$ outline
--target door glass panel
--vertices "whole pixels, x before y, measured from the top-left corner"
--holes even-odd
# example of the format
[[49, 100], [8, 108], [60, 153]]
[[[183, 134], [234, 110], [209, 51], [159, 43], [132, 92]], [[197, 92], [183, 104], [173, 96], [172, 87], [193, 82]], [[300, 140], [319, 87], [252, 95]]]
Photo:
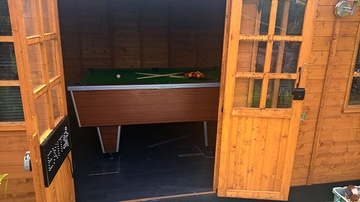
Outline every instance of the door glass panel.
[[266, 96], [267, 100], [266, 105], [267, 108], [291, 108], [292, 100], [292, 93], [295, 81], [295, 80], [275, 79], [271, 79], [269, 82], [267, 95]]
[[[260, 102], [262, 86], [262, 79], [237, 78], [235, 83], [234, 100], [234, 107], [246, 107], [257, 108], [260, 106]], [[268, 83], [268, 88], [266, 96], [266, 108], [291, 108], [292, 100], [292, 93], [294, 85], [295, 80], [275, 79], [270, 79]]]
[[59, 100], [59, 91], [58, 86], [54, 86], [51, 90], [52, 105], [53, 109], [54, 120], [55, 120], [60, 117], [61, 117], [60, 105]]
[[304, 14], [306, 3], [302, 3], [306, 1], [296, 0], [279, 0], [278, 5], [277, 18], [276, 22], [275, 35], [301, 35], [302, 33]]
[[0, 0], [0, 36], [11, 36], [12, 34], [10, 21], [9, 14], [8, 5], [7, 0]]
[[250, 86], [251, 86], [250, 79], [246, 78], [237, 78], [235, 81], [234, 100], [234, 104], [233, 102], [234, 107], [247, 107], [248, 105], [248, 94]]
[[54, 77], [54, 76], [58, 76], [57, 70], [56, 67], [56, 59], [55, 42], [56, 41], [53, 40], [49, 41], [45, 41], [45, 45], [47, 57], [49, 76], [50, 79]]
[[15, 56], [14, 47], [13, 43], [0, 43], [0, 80], [18, 80], [18, 78], [16, 62]]
[[23, 5], [23, 11], [25, 23], [26, 31], [26, 35], [29, 36], [38, 35], [38, 24], [36, 14], [36, 9], [35, 5], [38, 3], [34, 0], [24, 0], [22, 1]]
[[[306, 3], [302, 3], [305, 1], [299, 0], [279, 0], [276, 18], [276, 23], [274, 31], [275, 35], [302, 35], [302, 30], [303, 22]], [[270, 10], [272, 2], [269, 0], [263, 1], [265, 0], [252, 1], [254, 0], [244, 0], [243, 8], [242, 13], [242, 18], [240, 34], [253, 34], [268, 35], [269, 31], [269, 24]]]
[[[263, 35], [267, 35], [268, 33], [268, 29], [270, 13], [270, 10], [272, 2], [273, 1], [269, 1], [259, 0], [257, 10], [259, 14], [260, 12], [260, 33], [258, 34]], [[245, 27], [244, 28], [245, 30]]]
[[[258, 108], [260, 104], [260, 100], [262, 85], [262, 81], [264, 80], [260, 79], [256, 79], [258, 80], [254, 80], [253, 86], [252, 95], [249, 96], [252, 96], [251, 108], [252, 107]], [[267, 101], [268, 103], [268, 100]], [[268, 107], [268, 104], [267, 105]]]
[[[260, 99], [262, 86], [262, 79], [238, 78], [237, 78], [235, 82], [234, 99], [233, 107], [247, 107], [258, 108], [260, 103]], [[271, 105], [270, 101], [272, 100], [268, 99], [267, 104], [268, 107], [272, 106]]]
[[29, 61], [31, 70], [31, 74], [33, 86], [35, 88], [40, 85], [44, 84], [42, 69], [40, 49], [40, 45], [38, 44], [33, 44], [28, 46], [29, 57]]
[[298, 57], [300, 48], [300, 42], [287, 42], [281, 41], [283, 42], [275, 42], [273, 46], [273, 53], [270, 72], [273, 73], [296, 73], [298, 61]]
[[[259, 30], [260, 24], [264, 23], [266, 23], [261, 21], [261, 16], [263, 15], [267, 15], [267, 20], [269, 17], [269, 12], [257, 12], [262, 10], [263, 4], [253, 0], [244, 0], [243, 9], [242, 7], [241, 23], [242, 25], [240, 30], [240, 34], [246, 35], [245, 34], [255, 35], [259, 34]], [[265, 29], [262, 34], [267, 34], [267, 26], [266, 28], [262, 28]], [[268, 22], [269, 21], [265, 22], [268, 23]]]
[[54, 32], [53, 29], [52, 24], [53, 18], [52, 20], [51, 3], [53, 1], [45, 0], [41, 0], [42, 6], [42, 11], [44, 27], [44, 31], [45, 33], [49, 33]]
[[16, 86], [1, 86], [0, 89], [0, 122], [19, 121], [24, 121], [24, 117], [23, 113], [22, 102], [20, 94], [20, 87]]
[[253, 72], [255, 71], [256, 61], [256, 52], [258, 45], [259, 42], [255, 41], [249, 41], [251, 40], [247, 41], [239, 41], [239, 47], [237, 65], [237, 72]]
[[[258, 42], [258, 48], [256, 56], [257, 56], [256, 59], [256, 70], [254, 71], [258, 72], [262, 72], [264, 71], [265, 57], [266, 50], [267, 44], [266, 42]], [[270, 66], [274, 66], [272, 61], [271, 63], [272, 65]]]
[[38, 123], [39, 130], [39, 134], [41, 134], [45, 131], [49, 129], [49, 120], [48, 116], [46, 98], [46, 94], [44, 94], [35, 100], [35, 106]]
[[[298, 62], [298, 58], [300, 47], [301, 42], [274, 42], [272, 53], [272, 56], [270, 64], [271, 65], [270, 69], [270, 73], [296, 73], [297, 66]], [[267, 44], [266, 42], [258, 42], [258, 48], [256, 56], [256, 72], [263, 72], [264, 68], [266, 48]]]

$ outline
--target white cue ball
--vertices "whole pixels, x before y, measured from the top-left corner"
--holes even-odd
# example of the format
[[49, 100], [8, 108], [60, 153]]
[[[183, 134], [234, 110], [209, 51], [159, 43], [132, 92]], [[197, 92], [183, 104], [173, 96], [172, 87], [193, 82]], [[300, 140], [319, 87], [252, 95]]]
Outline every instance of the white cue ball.
[[122, 75], [118, 74], [117, 73], [116, 78], [120, 78], [121, 76]]

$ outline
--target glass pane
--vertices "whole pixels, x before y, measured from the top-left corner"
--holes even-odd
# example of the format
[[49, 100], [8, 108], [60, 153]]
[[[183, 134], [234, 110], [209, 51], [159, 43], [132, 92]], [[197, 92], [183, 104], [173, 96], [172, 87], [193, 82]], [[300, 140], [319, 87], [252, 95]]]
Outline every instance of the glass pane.
[[10, 20], [9, 16], [8, 5], [8, 0], [0, 0], [0, 36], [10, 36], [12, 35], [11, 28]]
[[[268, 88], [266, 96], [266, 103], [265, 107], [268, 108], [291, 108], [292, 100], [292, 92], [295, 80], [277, 80], [271, 79], [268, 84]], [[253, 90], [251, 107], [259, 107], [260, 101], [260, 97], [262, 86], [262, 80], [255, 80]]]
[[44, 32], [47, 33], [55, 32], [54, 31], [52, 25], [52, 21], [55, 20], [51, 18], [53, 17], [51, 10], [51, 5], [53, 2], [53, 0], [41, 0], [42, 6], [44, 28]]
[[262, 79], [260, 80], [254, 80], [252, 93], [251, 97], [252, 95], [252, 100], [251, 107], [253, 107], [258, 108], [260, 104], [260, 100], [262, 85]]
[[237, 65], [237, 72], [253, 72], [255, 71], [255, 67], [257, 64], [256, 57], [257, 55], [255, 54], [258, 47], [258, 44], [262, 42], [252, 41], [240, 41], [239, 44], [238, 58]]
[[[260, 104], [261, 93], [262, 87], [262, 79], [258, 79], [238, 78], [235, 83], [234, 100], [234, 107], [247, 107], [258, 108]], [[292, 93], [294, 85], [295, 80], [271, 79], [268, 84], [268, 88], [266, 96], [266, 108], [291, 108], [292, 102]]]
[[[272, 56], [270, 64], [271, 65], [270, 69], [270, 73], [296, 73], [296, 70], [298, 62], [298, 58], [300, 47], [301, 42], [274, 42], [272, 53]], [[264, 72], [265, 56], [267, 44], [266, 42], [258, 42], [258, 47], [256, 57], [256, 67], [255, 72]], [[248, 59], [249, 62], [252, 59]], [[243, 57], [242, 55], [238, 57]]]
[[[304, 0], [278, 0], [278, 6], [276, 19], [275, 30], [275, 35], [302, 35], [302, 30], [304, 14], [306, 3], [303, 4]], [[272, 1], [256, 0], [258, 1], [250, 0], [244, 0], [243, 8], [242, 13], [242, 27], [239, 34], [253, 34], [268, 35], [269, 32], [268, 27], [269, 23], [270, 11]]]
[[61, 116], [60, 106], [59, 95], [58, 87], [56, 86], [54, 86], [51, 90], [52, 105], [53, 109], [54, 120], [55, 120]]
[[15, 56], [14, 47], [13, 43], [0, 43], [0, 80], [18, 80], [18, 78], [16, 62]]
[[46, 41], [45, 44], [46, 51], [47, 57], [49, 78], [51, 79], [53, 77], [58, 75], [56, 67], [56, 56], [55, 45], [55, 41], [53, 40], [49, 41]]
[[278, 35], [301, 35], [302, 33], [302, 28], [303, 24], [304, 14], [306, 3], [302, 3], [305, 1], [297, 0], [279, 0], [278, 5], [277, 18], [276, 23], [275, 34]]
[[29, 36], [38, 35], [38, 25], [36, 15], [36, 9], [35, 4], [36, 6], [36, 1], [34, 0], [24, 0], [22, 1], [23, 5], [23, 11], [25, 23], [26, 31], [26, 35]]
[[35, 100], [35, 106], [37, 118], [38, 122], [39, 132], [40, 135], [49, 128], [49, 122], [47, 109], [46, 98], [46, 94], [44, 94]]
[[[291, 108], [292, 98], [292, 92], [295, 80], [270, 80], [268, 86], [268, 90], [266, 96], [266, 108]], [[247, 106], [250, 106], [255, 108], [259, 107], [260, 103], [260, 99], [262, 86], [262, 80], [258, 79], [257, 80], [253, 80], [253, 84], [249, 86], [253, 85], [252, 90], [252, 94], [249, 94], [249, 98], [246, 100], [251, 100], [251, 103], [247, 103]]]
[[290, 80], [278, 79], [276, 80], [270, 80], [269, 83], [267, 95], [267, 103], [266, 107], [277, 108], [291, 108], [292, 102], [292, 93], [295, 81], [296, 80]]
[[[244, 0], [242, 11], [241, 20], [241, 27], [240, 34], [246, 34], [255, 35], [259, 34], [260, 26], [263, 22], [261, 21], [269, 18], [269, 12], [263, 12], [261, 7], [264, 5], [261, 2], [263, 2], [262, 0], [258, 4], [258, 1], [250, 0]], [[261, 34], [267, 34], [267, 26], [266, 28], [262, 27], [263, 30], [262, 30]], [[264, 16], [267, 15], [267, 17], [261, 17]], [[266, 23], [267, 24], [268, 23], [268, 19]]]
[[352, 83], [350, 95], [349, 101], [349, 105], [360, 105], [360, 77], [354, 77]]
[[[264, 70], [265, 56], [267, 44], [266, 42], [258, 42], [258, 48], [256, 56], [256, 70], [254, 71], [259, 72], [263, 72]], [[274, 66], [272, 61], [272, 66]]]
[[271, 1], [266, 1], [260, 0], [258, 1], [257, 12], [260, 13], [260, 35], [266, 35], [268, 34], [268, 30], [269, 20], [270, 15]]
[[33, 44], [28, 46], [29, 56], [29, 61], [31, 70], [31, 74], [33, 86], [35, 88], [40, 85], [44, 84], [43, 77], [41, 59], [40, 49], [40, 45], [38, 44]]
[[273, 73], [296, 73], [297, 66], [298, 62], [298, 58], [300, 47], [301, 42], [287, 42], [281, 41], [283, 42], [275, 42], [273, 48], [273, 53], [270, 72]]
[[[235, 83], [234, 100], [234, 107], [247, 107], [258, 108], [260, 103], [260, 99], [262, 86], [262, 79], [237, 78]], [[266, 107], [271, 107], [271, 100], [268, 100], [267, 103]]]
[[254, 91], [252, 90], [254, 81], [254, 79], [242, 78], [237, 78], [235, 82], [234, 99], [234, 104], [233, 102], [234, 107], [247, 107], [251, 106], [252, 99], [251, 96], [252, 95], [251, 93], [249, 97], [249, 92], [250, 92]]
[[0, 122], [19, 121], [24, 121], [24, 117], [23, 113], [22, 102], [20, 92], [20, 88], [17, 86], [13, 86], [11, 87], [0, 87]]

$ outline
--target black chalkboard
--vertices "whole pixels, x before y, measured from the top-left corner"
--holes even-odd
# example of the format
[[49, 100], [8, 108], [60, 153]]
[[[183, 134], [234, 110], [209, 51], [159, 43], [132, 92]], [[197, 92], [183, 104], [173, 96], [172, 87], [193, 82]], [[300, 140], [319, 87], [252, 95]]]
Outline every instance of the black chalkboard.
[[71, 149], [70, 133], [69, 120], [68, 115], [61, 120], [61, 121], [53, 130], [49, 136], [44, 140], [40, 146], [43, 170], [45, 185], [47, 187], [50, 185], [57, 172], [66, 158]]

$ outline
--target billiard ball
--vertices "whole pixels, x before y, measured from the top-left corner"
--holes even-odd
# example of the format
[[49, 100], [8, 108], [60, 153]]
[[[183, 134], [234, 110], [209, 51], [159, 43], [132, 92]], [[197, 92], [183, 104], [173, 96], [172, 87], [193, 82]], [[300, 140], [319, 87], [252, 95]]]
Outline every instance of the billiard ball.
[[117, 73], [116, 78], [120, 78], [121, 76], [122, 75], [118, 74]]

